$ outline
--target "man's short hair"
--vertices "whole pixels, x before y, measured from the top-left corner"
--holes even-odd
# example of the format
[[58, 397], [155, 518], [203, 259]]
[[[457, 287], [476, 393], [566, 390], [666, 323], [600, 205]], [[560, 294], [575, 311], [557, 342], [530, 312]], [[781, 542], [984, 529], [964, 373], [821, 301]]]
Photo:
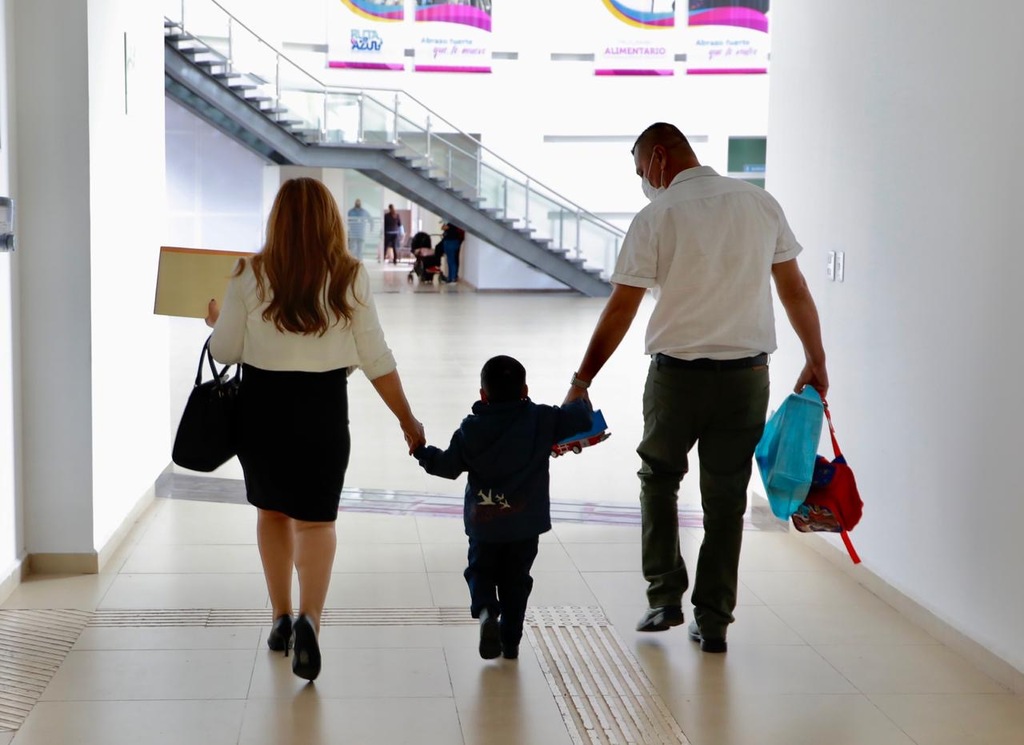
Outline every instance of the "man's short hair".
[[488, 360], [484, 365], [481, 371], [481, 386], [489, 402], [498, 403], [517, 401], [522, 397], [522, 390], [526, 382], [526, 371], [522, 364], [514, 358], [504, 355], [499, 355]]
[[657, 145], [667, 147], [684, 143], [687, 149], [692, 150], [687, 138], [675, 125], [664, 122], [657, 122], [647, 127], [638, 137], [631, 151], [634, 155], [640, 148], [648, 150]]

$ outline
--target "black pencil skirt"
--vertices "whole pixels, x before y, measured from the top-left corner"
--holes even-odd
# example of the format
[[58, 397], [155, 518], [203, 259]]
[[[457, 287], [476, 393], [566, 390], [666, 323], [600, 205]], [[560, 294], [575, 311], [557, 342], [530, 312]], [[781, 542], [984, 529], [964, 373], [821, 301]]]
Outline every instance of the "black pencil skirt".
[[324, 372], [268, 371], [244, 364], [239, 395], [239, 459], [243, 470], [248, 501], [258, 508], [280, 512], [298, 520], [319, 522], [336, 520], [350, 453], [346, 368]]

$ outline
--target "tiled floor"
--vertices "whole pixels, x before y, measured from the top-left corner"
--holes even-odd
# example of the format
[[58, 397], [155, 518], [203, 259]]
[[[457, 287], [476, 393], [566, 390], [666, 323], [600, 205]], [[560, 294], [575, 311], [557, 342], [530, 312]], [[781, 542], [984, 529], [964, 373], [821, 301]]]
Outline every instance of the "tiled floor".
[[[323, 630], [324, 672], [312, 687], [292, 676], [288, 660], [265, 649], [268, 622], [258, 627], [244, 621], [269, 604], [255, 547], [254, 512], [249, 506], [158, 498], [105, 572], [97, 576], [32, 578], [14, 591], [2, 608], [73, 608], [89, 611], [201, 609], [237, 610], [238, 625], [92, 625], [85, 629], [18, 732], [0, 732], [0, 745], [227, 745], [276, 745], [329, 743], [447, 745], [557, 745], [574, 742], [552, 688], [550, 648], [524, 644], [519, 662], [483, 662], [476, 654], [476, 628], [469, 623], [424, 621], [423, 608], [464, 609], [468, 601], [463, 579], [465, 540], [459, 518], [342, 512], [329, 606], [379, 623], [327, 625]], [[702, 655], [681, 629], [651, 636], [632, 629], [645, 605], [637, 526], [559, 523], [542, 540], [532, 604], [537, 607], [599, 607], [627, 656], [651, 691], [638, 693], [645, 704], [659, 705], [694, 745], [1021, 745], [1024, 741], [1024, 704], [808, 548], [805, 536], [755, 530], [745, 533], [739, 602], [726, 656]], [[525, 358], [535, 399], [560, 399], [601, 303], [569, 297], [426, 293], [381, 295], [381, 313], [413, 402], [432, 442], [445, 441], [476, 394], [476, 373], [485, 357], [504, 351]], [[552, 467], [554, 497], [631, 504], [635, 502], [635, 443], [639, 433], [638, 383], [644, 371], [636, 332], [595, 393], [615, 433], [600, 451], [558, 460]], [[402, 454], [399, 432], [365, 383], [356, 378], [352, 388], [355, 443], [349, 486], [456, 495], [463, 483], [428, 479]], [[691, 567], [701, 536], [700, 528], [683, 527], [683, 551]], [[604, 665], [607, 659], [574, 660], [564, 657], [566, 672], [586, 675], [586, 665]], [[689, 506], [698, 503], [692, 484], [681, 495]], [[416, 316], [416, 328], [398, 321]]]

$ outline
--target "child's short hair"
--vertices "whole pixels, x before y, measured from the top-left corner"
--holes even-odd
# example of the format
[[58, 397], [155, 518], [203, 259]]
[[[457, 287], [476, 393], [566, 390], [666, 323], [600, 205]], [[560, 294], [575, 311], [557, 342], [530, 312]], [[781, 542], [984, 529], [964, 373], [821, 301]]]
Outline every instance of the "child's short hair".
[[504, 355], [499, 355], [488, 360], [484, 365], [481, 371], [481, 387], [486, 395], [489, 402], [500, 403], [516, 401], [522, 398], [522, 390], [525, 385], [526, 377], [526, 371], [522, 364], [514, 358]]

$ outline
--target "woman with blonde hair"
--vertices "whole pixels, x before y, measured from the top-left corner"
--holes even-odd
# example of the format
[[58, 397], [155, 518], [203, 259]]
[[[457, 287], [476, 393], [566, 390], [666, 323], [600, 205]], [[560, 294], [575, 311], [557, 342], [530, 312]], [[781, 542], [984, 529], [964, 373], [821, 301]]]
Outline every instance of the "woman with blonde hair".
[[[265, 245], [260, 253], [239, 264], [228, 286], [222, 309], [211, 300], [207, 323], [214, 327], [211, 343], [213, 357], [223, 363], [243, 363], [239, 400], [239, 458], [243, 470], [248, 501], [258, 508], [257, 539], [273, 611], [273, 625], [267, 642], [270, 649], [287, 653], [294, 637], [293, 673], [313, 681], [320, 672], [321, 656], [317, 639], [336, 548], [335, 523], [350, 452], [346, 376], [359, 366], [401, 425], [410, 452], [425, 442], [422, 426], [414, 417], [402, 387], [394, 359], [380, 327], [365, 268], [347, 249], [342, 219], [335, 200], [323, 184], [311, 178], [286, 180], [279, 190], [268, 220]], [[293, 623], [291, 585], [293, 567], [298, 571], [299, 595], [298, 618]]]

